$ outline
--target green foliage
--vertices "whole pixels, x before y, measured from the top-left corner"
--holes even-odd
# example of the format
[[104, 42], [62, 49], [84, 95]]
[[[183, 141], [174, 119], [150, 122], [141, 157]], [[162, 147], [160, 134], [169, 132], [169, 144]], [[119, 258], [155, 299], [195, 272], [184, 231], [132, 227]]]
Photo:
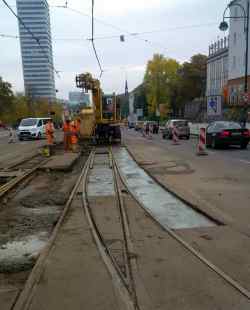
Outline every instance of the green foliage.
[[185, 103], [197, 98], [201, 97], [205, 94], [206, 82], [206, 68], [207, 56], [200, 54], [194, 55], [189, 62], [186, 62], [181, 65], [174, 59], [165, 58], [163, 55], [156, 54], [148, 63], [144, 79], [145, 91], [148, 103], [149, 115], [154, 116], [159, 108], [159, 105], [163, 104], [167, 105], [168, 110], [174, 114], [179, 110], [184, 108]]
[[148, 105], [149, 115], [155, 115], [156, 111], [159, 110], [159, 105], [164, 104], [170, 106], [171, 92], [172, 85], [175, 83], [178, 77], [177, 73], [180, 66], [176, 60], [172, 59], [166, 58], [162, 55], [158, 54], [153, 55], [153, 59], [148, 62], [146, 72], [144, 78], [144, 82], [145, 86]]
[[49, 115], [49, 111], [55, 112], [55, 115], [53, 116], [53, 120], [59, 122], [61, 119], [63, 109], [61, 104], [56, 102], [51, 104], [44, 100], [41, 100], [32, 102], [29, 97], [21, 96], [14, 96], [11, 87], [9, 83], [3, 81], [0, 76], [0, 121], [7, 124], [18, 124], [22, 118], [33, 117], [45, 117]]

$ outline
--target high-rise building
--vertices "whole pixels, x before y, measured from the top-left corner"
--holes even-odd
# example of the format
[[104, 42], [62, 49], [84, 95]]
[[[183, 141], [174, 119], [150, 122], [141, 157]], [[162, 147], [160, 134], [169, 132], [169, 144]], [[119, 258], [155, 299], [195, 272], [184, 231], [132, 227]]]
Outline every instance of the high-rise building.
[[21, 48], [25, 91], [25, 93], [33, 99], [42, 98], [52, 101], [55, 100], [56, 96], [52, 47], [50, 24], [49, 6], [46, 0], [17, 0], [17, 12], [22, 21], [21, 23], [19, 20], [19, 29]]

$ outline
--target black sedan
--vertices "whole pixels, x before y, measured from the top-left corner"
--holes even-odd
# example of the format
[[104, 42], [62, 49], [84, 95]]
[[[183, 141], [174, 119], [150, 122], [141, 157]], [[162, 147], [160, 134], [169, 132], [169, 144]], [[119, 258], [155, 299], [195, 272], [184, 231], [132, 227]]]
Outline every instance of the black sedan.
[[224, 146], [237, 145], [241, 147], [241, 149], [246, 149], [248, 144], [250, 140], [250, 132], [247, 128], [243, 129], [239, 124], [235, 122], [221, 121], [217, 121], [212, 123], [207, 127], [206, 138], [207, 147], [208, 146], [214, 148], [221, 147], [219, 146]]

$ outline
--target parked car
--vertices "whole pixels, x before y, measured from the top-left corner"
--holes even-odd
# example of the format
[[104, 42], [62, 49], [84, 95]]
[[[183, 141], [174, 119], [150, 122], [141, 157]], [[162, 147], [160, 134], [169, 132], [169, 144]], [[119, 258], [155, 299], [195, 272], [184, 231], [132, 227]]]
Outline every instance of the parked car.
[[247, 128], [243, 129], [239, 124], [235, 122], [221, 121], [217, 121], [212, 123], [207, 127], [206, 138], [206, 143], [208, 147], [216, 148], [220, 146], [240, 145], [241, 149], [246, 149], [248, 144], [250, 140], [250, 132]]
[[51, 118], [25, 118], [27, 119], [22, 119], [19, 125], [17, 134], [20, 141], [24, 139], [43, 139], [41, 138], [45, 137], [45, 126], [48, 121]]
[[178, 130], [178, 134], [179, 138], [183, 138], [184, 137], [187, 139], [191, 138], [190, 137], [190, 128], [187, 120], [179, 120], [174, 119], [170, 120], [166, 123], [164, 128], [162, 131], [162, 135], [163, 139], [169, 138], [167, 139], [172, 139], [173, 135], [173, 129], [175, 126]]

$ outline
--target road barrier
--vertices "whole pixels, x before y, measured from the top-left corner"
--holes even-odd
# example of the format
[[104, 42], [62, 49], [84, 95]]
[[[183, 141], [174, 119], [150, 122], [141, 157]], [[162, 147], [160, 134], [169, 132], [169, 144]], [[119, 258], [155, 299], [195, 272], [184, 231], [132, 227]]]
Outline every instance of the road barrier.
[[178, 129], [174, 126], [172, 130], [173, 139], [173, 143], [171, 144], [175, 145], [179, 145], [180, 144], [179, 141], [179, 134]]
[[199, 140], [197, 148], [197, 155], [208, 155], [206, 151], [206, 128], [202, 127], [204, 128], [200, 128]]

